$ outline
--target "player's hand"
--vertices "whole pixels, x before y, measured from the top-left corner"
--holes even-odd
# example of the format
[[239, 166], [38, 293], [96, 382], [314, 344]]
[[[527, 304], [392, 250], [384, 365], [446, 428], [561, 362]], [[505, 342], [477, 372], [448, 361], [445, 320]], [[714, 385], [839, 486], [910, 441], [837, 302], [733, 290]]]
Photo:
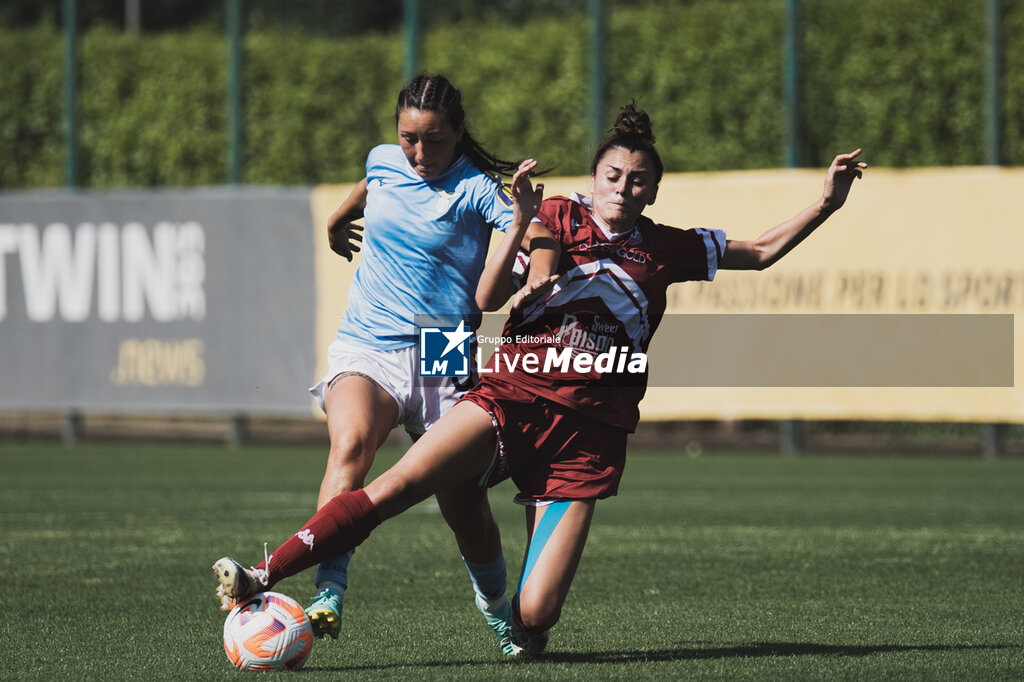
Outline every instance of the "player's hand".
[[538, 214], [543, 198], [544, 187], [543, 183], [537, 183], [535, 188], [530, 181], [530, 172], [538, 165], [535, 159], [526, 159], [521, 162], [517, 171], [512, 178], [511, 187], [515, 225], [526, 226]]
[[344, 257], [351, 263], [353, 254], [359, 252], [361, 247], [363, 226], [353, 222], [339, 222], [328, 225], [328, 236], [330, 247], [337, 254]]
[[511, 307], [512, 310], [519, 310], [524, 306], [550, 292], [560, 276], [556, 274], [528, 283], [517, 292], [513, 297]]
[[828, 169], [824, 190], [822, 197], [823, 206], [826, 211], [833, 212], [842, 207], [848, 196], [855, 179], [863, 177], [863, 170], [867, 168], [867, 164], [862, 162], [854, 162], [855, 158], [860, 155], [862, 150], [858, 148], [852, 152], [837, 155]]

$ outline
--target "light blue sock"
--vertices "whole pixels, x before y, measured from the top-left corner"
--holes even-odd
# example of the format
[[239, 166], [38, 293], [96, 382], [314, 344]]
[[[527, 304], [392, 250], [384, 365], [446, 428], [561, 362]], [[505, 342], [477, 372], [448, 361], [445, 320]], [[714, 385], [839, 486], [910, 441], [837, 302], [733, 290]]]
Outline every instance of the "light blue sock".
[[469, 572], [475, 593], [488, 602], [495, 601], [506, 595], [506, 566], [503, 552], [500, 551], [496, 559], [484, 564], [479, 564], [468, 561], [463, 557], [464, 562]]
[[340, 590], [343, 595], [348, 586], [347, 569], [355, 550], [351, 550], [319, 564], [315, 577], [315, 585], [318, 590], [322, 588], [320, 586], [326, 582], [334, 583]]

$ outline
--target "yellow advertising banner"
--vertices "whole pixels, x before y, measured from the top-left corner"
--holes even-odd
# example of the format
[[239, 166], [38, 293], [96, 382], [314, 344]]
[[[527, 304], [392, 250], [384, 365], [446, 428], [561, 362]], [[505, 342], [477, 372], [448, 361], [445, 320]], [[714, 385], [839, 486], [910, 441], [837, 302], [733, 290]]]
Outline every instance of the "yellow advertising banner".
[[[319, 381], [327, 370], [327, 347], [336, 337], [337, 330], [348, 299], [349, 286], [359, 261], [359, 254], [355, 254], [351, 264], [329, 248], [327, 228], [328, 219], [356, 185], [315, 186], [310, 196], [314, 236], [314, 261], [316, 298], [315, 309], [315, 377], [311, 377], [311, 385]], [[314, 413], [318, 416], [324, 415], [314, 400]]]
[[[651, 386], [640, 408], [644, 420], [717, 419], [858, 419], [1024, 423], [1021, 361], [1024, 343], [1012, 332], [1024, 311], [1024, 236], [1020, 197], [1024, 195], [1024, 169], [971, 167], [903, 170], [869, 168], [854, 187], [846, 206], [779, 263], [762, 272], [720, 271], [712, 283], [679, 283], [670, 289], [666, 320], [650, 347]], [[819, 198], [825, 170], [786, 170], [672, 174], [662, 180], [657, 202], [645, 213], [655, 221], [674, 226], [720, 228], [732, 239], [752, 239]], [[316, 251], [318, 373], [343, 309], [354, 267], [328, 250], [326, 219], [348, 193], [350, 185], [315, 188], [312, 198]], [[588, 191], [589, 178], [545, 178], [547, 196]], [[853, 321], [853, 331], [808, 334], [797, 316], [807, 315], [845, 331]], [[679, 381], [680, 371], [702, 355], [715, 358], [694, 381]], [[922, 381], [904, 370], [917, 363], [944, 370]], [[766, 368], [792, 367], [799, 383], [778, 381]], [[729, 324], [715, 324], [710, 315], [730, 315]], [[717, 365], [724, 365], [722, 381], [715, 381]], [[658, 380], [671, 375], [673, 386]]]

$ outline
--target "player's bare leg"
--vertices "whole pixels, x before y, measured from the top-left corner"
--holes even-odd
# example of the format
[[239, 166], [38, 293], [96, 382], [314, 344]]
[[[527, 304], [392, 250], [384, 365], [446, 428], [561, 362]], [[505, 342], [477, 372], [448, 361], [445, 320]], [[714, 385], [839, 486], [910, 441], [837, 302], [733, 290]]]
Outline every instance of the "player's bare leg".
[[519, 652], [511, 641], [511, 608], [507, 595], [506, 566], [501, 544], [499, 528], [490, 508], [486, 488], [481, 486], [478, 480], [469, 480], [464, 483], [436, 494], [443, 516], [454, 533], [474, 588], [476, 606], [498, 638], [500, 648], [505, 655], [514, 656]]
[[376, 451], [386, 440], [398, 420], [398, 408], [393, 398], [385, 391], [363, 375], [348, 373], [339, 376], [330, 382], [325, 398], [325, 407], [330, 444], [330, 450], [327, 465], [318, 496], [317, 510], [338, 494], [362, 487], [365, 477], [372, 465]]
[[528, 542], [522, 575], [514, 606], [513, 642], [529, 655], [542, 652], [547, 642], [548, 630], [557, 623], [582, 556], [596, 504], [595, 500], [577, 501], [556, 501], [548, 505], [526, 508]]
[[[372, 465], [377, 450], [388, 437], [398, 418], [398, 409], [394, 400], [389, 394], [363, 375], [348, 373], [340, 375], [329, 383], [325, 398], [325, 407], [331, 446], [326, 470], [320, 488], [317, 506], [318, 510], [338, 494], [361, 488]], [[347, 571], [352, 552], [347, 553], [321, 563], [315, 578], [317, 593], [307, 611], [316, 637], [330, 636], [336, 638], [340, 630], [343, 595], [348, 585]]]
[[459, 402], [412, 445], [403, 457], [388, 470], [368, 484], [365, 490], [382, 521], [391, 518], [432, 495], [466, 481], [479, 480], [489, 466], [496, 442], [496, 437], [489, 413], [470, 402]]
[[443, 516], [455, 535], [459, 549], [465, 559], [474, 563], [485, 563], [494, 559], [501, 551], [500, 531], [490, 507], [486, 488], [481, 486], [477, 480], [469, 480], [437, 493], [436, 496]]
[[[450, 517], [465, 513], [465, 518], [455, 521], [460, 547], [474, 558], [493, 559], [485, 564], [467, 565], [475, 580], [482, 579], [486, 584], [494, 578], [493, 571], [500, 570], [500, 583], [504, 586], [504, 559], [500, 552], [500, 538], [486, 499], [486, 492], [476, 486], [491, 464], [496, 445], [496, 436], [490, 415], [485, 410], [470, 402], [460, 402], [450, 409], [443, 419], [434, 424], [393, 467], [370, 483], [365, 490], [382, 520], [395, 515], [433, 494], [437, 495]], [[511, 613], [506, 596], [503, 605], [498, 600], [478, 606], [499, 639], [499, 644], [506, 655], [513, 655], [518, 651], [510, 644]], [[460, 502], [453, 501], [459, 494], [467, 496]], [[503, 587], [498, 590], [505, 596]]]

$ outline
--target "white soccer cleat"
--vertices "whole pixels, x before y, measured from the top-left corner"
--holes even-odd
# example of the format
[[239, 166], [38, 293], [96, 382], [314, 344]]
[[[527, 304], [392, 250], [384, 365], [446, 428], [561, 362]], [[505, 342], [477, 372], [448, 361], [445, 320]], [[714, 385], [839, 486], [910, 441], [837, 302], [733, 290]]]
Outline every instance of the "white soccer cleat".
[[225, 556], [213, 565], [213, 570], [219, 582], [216, 594], [221, 603], [221, 610], [230, 611], [239, 603], [258, 593], [266, 591], [268, 586], [267, 572], [263, 569], [245, 568], [239, 563]]

